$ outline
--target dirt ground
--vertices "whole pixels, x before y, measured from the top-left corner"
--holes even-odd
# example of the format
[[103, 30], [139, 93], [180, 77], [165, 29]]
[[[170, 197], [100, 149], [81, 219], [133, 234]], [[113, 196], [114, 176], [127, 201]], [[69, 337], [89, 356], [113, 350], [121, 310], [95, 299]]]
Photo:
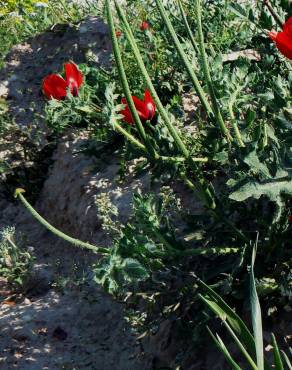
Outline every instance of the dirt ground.
[[[81, 282], [80, 271], [88, 274], [87, 261], [93, 258], [88, 253], [76, 250], [57, 239], [45, 230], [33, 220], [20, 205], [2, 202], [1, 207], [3, 211], [0, 221], [0, 226], [14, 224], [20, 230], [28, 236], [30, 245], [34, 248], [37, 258], [33, 280], [29, 285], [29, 290], [23, 295], [5, 297], [8, 301], [1, 304], [0, 311], [0, 369], [17, 369], [26, 370], [51, 369], [116, 369], [122, 370], [151, 369], [151, 359], [146, 357], [140, 344], [132, 333], [123, 316], [123, 305], [115, 301], [101, 290], [96, 284], [92, 283], [85, 284]], [[76, 283], [65, 284], [69, 278]], [[75, 271], [74, 266], [78, 266]]]

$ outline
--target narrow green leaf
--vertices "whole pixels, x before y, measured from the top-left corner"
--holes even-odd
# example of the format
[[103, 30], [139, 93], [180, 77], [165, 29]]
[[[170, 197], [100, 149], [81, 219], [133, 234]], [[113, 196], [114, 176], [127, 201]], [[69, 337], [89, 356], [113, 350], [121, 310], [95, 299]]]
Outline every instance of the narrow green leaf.
[[256, 350], [257, 364], [259, 370], [264, 370], [264, 356], [263, 343], [262, 322], [261, 309], [256, 289], [256, 286], [254, 274], [254, 266], [256, 255], [256, 244], [253, 249], [252, 256], [250, 276], [250, 297], [251, 301], [252, 323], [255, 341]]
[[272, 335], [272, 341], [274, 349], [274, 358], [276, 369], [277, 370], [284, 370], [284, 368], [281, 356], [277, 342], [275, 337], [273, 333]]
[[[210, 287], [202, 281], [198, 280], [199, 285], [204, 288], [208, 292], [205, 295], [199, 294], [199, 296], [209, 307], [223, 322], [227, 321], [236, 334], [240, 339], [241, 343], [246, 347], [247, 351], [253, 355], [256, 355], [255, 343], [254, 339], [251, 333], [243, 321], [221, 297]], [[265, 370], [272, 370], [268, 363], [265, 360]]]
[[282, 353], [283, 359], [284, 359], [286, 364], [289, 369], [290, 370], [292, 370], [292, 366], [291, 362], [288, 357], [286, 353], [282, 350], [281, 353]]
[[236, 335], [232, 329], [225, 320], [223, 323], [233, 338], [241, 352], [242, 352], [248, 362], [252, 368], [254, 370], [260, 370], [249, 354], [244, 345]]
[[[235, 332], [239, 335], [243, 342], [250, 352], [255, 353], [255, 346], [254, 339], [251, 333], [245, 324], [242, 320], [234, 311], [215, 291], [206, 284], [203, 281], [199, 280], [199, 284], [206, 290], [208, 295], [202, 296], [201, 294], [200, 296], [217, 315], [223, 320], [227, 320]], [[212, 306], [209, 305], [212, 301]]]
[[217, 333], [215, 338], [215, 336], [207, 326], [207, 329], [209, 333], [213, 339], [219, 349], [223, 354], [230, 365], [234, 370], [242, 370], [242, 369], [235, 361], [232, 357], [224, 343], [218, 334]]

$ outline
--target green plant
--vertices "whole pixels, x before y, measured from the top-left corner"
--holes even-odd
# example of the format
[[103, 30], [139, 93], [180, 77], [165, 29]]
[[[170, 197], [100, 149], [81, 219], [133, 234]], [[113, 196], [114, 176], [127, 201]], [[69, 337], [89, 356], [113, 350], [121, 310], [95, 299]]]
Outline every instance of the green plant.
[[[144, 292], [139, 297], [147, 302], [140, 304], [136, 321], [149, 328], [163, 316], [172, 315], [181, 319], [186, 310], [193, 319], [188, 327], [202, 327], [202, 315], [194, 307], [193, 289], [196, 285], [196, 275], [216, 288], [222, 296], [231, 298], [238, 307], [246, 295], [248, 257], [253, 239], [258, 233], [258, 291], [265, 306], [265, 315], [288, 304], [291, 294], [291, 251], [290, 244], [291, 226], [292, 159], [291, 144], [291, 70], [282, 56], [278, 54], [267, 37], [267, 30], [275, 26], [275, 21], [261, 4], [244, 8], [237, 3], [204, 1], [204, 8], [199, 0], [190, 10], [186, 1], [159, 1], [136, 5], [125, 14], [118, 1], [106, 0], [105, 8], [112, 39], [116, 64], [109, 78], [104, 97], [99, 99], [103, 108], [100, 125], [96, 131], [123, 139], [117, 151], [122, 157], [122, 171], [126, 167], [125, 163], [142, 158], [135, 170], [149, 173], [153, 182], [173, 187], [184, 184], [184, 192], [188, 192], [188, 202], [199, 205], [194, 213], [189, 206], [176, 211], [176, 219], [164, 204], [162, 194], [135, 194], [133, 201], [133, 215], [125, 225], [115, 224], [116, 210], [103, 209], [106, 223], [113, 231], [113, 243], [109, 250], [70, 238], [54, 228], [38, 215], [20, 192], [16, 194], [35, 217], [50, 230], [75, 245], [93, 250], [104, 255], [95, 265], [96, 281], [111, 293], [120, 296], [130, 290], [134, 297], [141, 288]], [[158, 111], [157, 120], [142, 122], [132, 95], [141, 96], [147, 87], [150, 91]], [[256, 42], [261, 55], [256, 61], [240, 56], [228, 55], [233, 49], [252, 47]], [[188, 122], [181, 106], [186, 93], [197, 99], [193, 121]], [[136, 14], [145, 15], [148, 9], [154, 27], [143, 34], [137, 27]], [[135, 123], [129, 126], [123, 119], [120, 95], [125, 97]], [[75, 110], [70, 99], [59, 104], [64, 108]], [[154, 53], [146, 53], [147, 42], [152, 45]], [[180, 310], [174, 310], [178, 302], [182, 302]], [[172, 287], [173, 295], [168, 295], [168, 287]], [[195, 122], [196, 128], [195, 135], [191, 129]], [[122, 31], [122, 36], [117, 36], [116, 30]], [[111, 80], [119, 78], [120, 84]], [[283, 6], [282, 15], [288, 8]]]
[[92, 4], [89, 6], [80, 6], [75, 2], [64, 0], [59, 1], [53, 0], [35, 1], [37, 0], [9, 0], [0, 2], [0, 33], [2, 41], [0, 47], [0, 69], [4, 64], [6, 55], [10, 50], [12, 46], [23, 41], [29, 37], [37, 34], [49, 28], [58, 23], [75, 23], [79, 21], [87, 15], [93, 12], [97, 14], [101, 14], [100, 4], [96, 5]]
[[35, 260], [35, 258], [29, 248], [25, 246], [22, 239], [17, 235], [14, 227], [7, 227], [2, 230], [0, 236], [1, 236], [0, 245], [0, 275], [11, 285], [13, 289], [20, 290], [24, 289], [31, 275], [31, 271]]
[[[254, 266], [256, 254], [256, 249], [254, 247], [250, 269], [250, 296], [251, 312], [253, 331], [253, 335], [249, 330], [243, 321], [219, 295], [209, 286], [200, 281], [200, 284], [204, 291], [200, 296], [204, 303], [218, 316], [233, 339], [239, 350], [245, 359], [248, 366], [255, 370], [270, 370], [274, 368], [278, 370], [291, 369], [292, 365], [287, 354], [283, 351], [280, 351], [274, 334], [271, 335], [274, 361], [265, 359], [264, 352], [264, 346], [261, 309], [257, 293], [255, 276], [254, 275]], [[221, 338], [218, 334], [214, 335], [208, 327], [208, 330], [220, 351], [225, 357], [231, 368], [237, 370], [243, 369], [242, 365], [231, 354]], [[290, 347], [289, 354], [292, 354]]]
[[103, 107], [105, 103], [105, 98], [104, 91], [107, 85], [110, 81], [112, 77], [112, 73], [106, 71], [101, 68], [99, 69], [82, 64], [80, 68], [84, 76], [85, 82], [80, 91], [78, 97], [74, 97], [69, 91], [66, 100], [61, 100], [53, 99], [49, 100], [45, 108], [45, 118], [49, 127], [50, 127], [55, 134], [63, 133], [65, 130], [71, 127], [84, 129], [85, 128], [97, 132], [97, 126], [100, 132], [103, 128], [101, 124], [103, 115], [102, 116]]

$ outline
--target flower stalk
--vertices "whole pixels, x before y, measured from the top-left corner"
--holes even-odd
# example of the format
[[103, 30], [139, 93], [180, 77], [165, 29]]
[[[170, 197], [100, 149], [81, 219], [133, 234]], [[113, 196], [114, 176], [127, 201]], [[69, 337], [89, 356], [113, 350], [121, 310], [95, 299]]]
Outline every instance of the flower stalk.
[[228, 104], [229, 116], [230, 114], [231, 121], [234, 131], [237, 141], [240, 147], [245, 147], [245, 145], [243, 141], [242, 136], [237, 124], [235, 115], [233, 109], [234, 104], [235, 104], [238, 93], [245, 87], [245, 85], [243, 86], [239, 86], [231, 96], [231, 97]]
[[[157, 108], [176, 143], [178, 147], [182, 152], [192, 168], [195, 168], [197, 171], [196, 164], [197, 161], [191, 158], [188, 150], [182, 141], [176, 129], [172, 124], [161, 102], [153, 85], [144, 63], [130, 26], [122, 9], [116, 0], [115, 1], [116, 8], [119, 17], [124, 26], [125, 34], [130, 44], [136, 58], [139, 67], [148, 85], [150, 91], [157, 106]], [[201, 199], [202, 199], [207, 207], [213, 209], [216, 207], [215, 199], [205, 180], [201, 180], [202, 183], [196, 187], [194, 185], [193, 189], [199, 191]], [[191, 183], [191, 180], [187, 180]]]
[[23, 194], [26, 190], [19, 188], [18, 187], [15, 191], [15, 197], [20, 199], [23, 204], [34, 217], [45, 227], [54, 234], [64, 240], [76, 246], [81, 248], [90, 250], [95, 253], [102, 254], [109, 254], [109, 250], [107, 248], [101, 247], [96, 246], [91, 244], [69, 236], [53, 226], [42, 217], [31, 205], [26, 199]]
[[215, 91], [211, 77], [209, 66], [208, 59], [205, 48], [203, 30], [202, 31], [201, 12], [201, 7], [200, 0], [196, 0], [195, 5], [195, 11], [198, 28], [199, 44], [199, 48], [201, 56], [203, 71], [205, 77], [212, 102], [213, 112], [221, 130], [222, 134], [226, 137], [228, 141], [232, 141], [232, 138], [224, 122], [219, 106]]
[[154, 100], [158, 110], [170, 133], [176, 143], [177, 147], [181, 150], [183, 154], [187, 157], [189, 156], [189, 152], [182, 140], [178, 132], [171, 122], [166, 111], [163, 106], [156, 91], [149, 75], [146, 68], [139, 50], [130, 26], [122, 9], [116, 0], [115, 0], [115, 4], [119, 18], [123, 23], [125, 27], [125, 34], [127, 38], [135, 56], [139, 68], [144, 77], [148, 87]]
[[189, 24], [184, 10], [182, 5], [181, 0], [178, 0], [178, 2], [179, 6], [183, 21], [184, 25], [186, 29], [192, 45], [197, 55], [199, 55], [200, 52], [196, 42], [194, 36], [192, 32]]
[[174, 29], [166, 12], [161, 0], [155, 0], [161, 15], [167, 28], [170, 35], [173, 41], [177, 51], [182, 61], [183, 62], [191, 80], [192, 81], [197, 94], [204, 108], [208, 114], [213, 114], [211, 106], [208, 101], [207, 97], [201, 86], [199, 81], [182, 47]]
[[138, 113], [135, 106], [130, 89], [124, 67], [119, 47], [111, 9], [109, 0], [106, 0], [106, 9], [108, 21], [110, 29], [113, 47], [113, 50], [118, 71], [123, 90], [125, 94], [126, 99], [133, 118], [137, 126], [140, 135], [148, 150], [152, 155], [154, 157], [158, 156], [157, 155], [146, 134]]
[[283, 20], [280, 17], [274, 9], [272, 5], [269, 0], [264, 0], [264, 5], [267, 7], [271, 14], [274, 19], [278, 25], [282, 28], [283, 28], [284, 24]]

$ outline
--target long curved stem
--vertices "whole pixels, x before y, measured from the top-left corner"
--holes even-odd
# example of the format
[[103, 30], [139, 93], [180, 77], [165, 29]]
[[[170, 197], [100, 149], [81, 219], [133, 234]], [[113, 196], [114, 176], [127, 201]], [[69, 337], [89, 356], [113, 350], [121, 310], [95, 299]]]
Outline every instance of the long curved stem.
[[53, 233], [62, 239], [78, 247], [90, 250], [96, 253], [105, 254], [109, 254], [109, 249], [104, 247], [99, 247], [91, 244], [69, 236], [53, 226], [40, 215], [31, 205], [22, 194], [26, 191], [24, 189], [18, 188], [15, 192], [15, 197], [18, 197], [31, 214], [45, 227]]

